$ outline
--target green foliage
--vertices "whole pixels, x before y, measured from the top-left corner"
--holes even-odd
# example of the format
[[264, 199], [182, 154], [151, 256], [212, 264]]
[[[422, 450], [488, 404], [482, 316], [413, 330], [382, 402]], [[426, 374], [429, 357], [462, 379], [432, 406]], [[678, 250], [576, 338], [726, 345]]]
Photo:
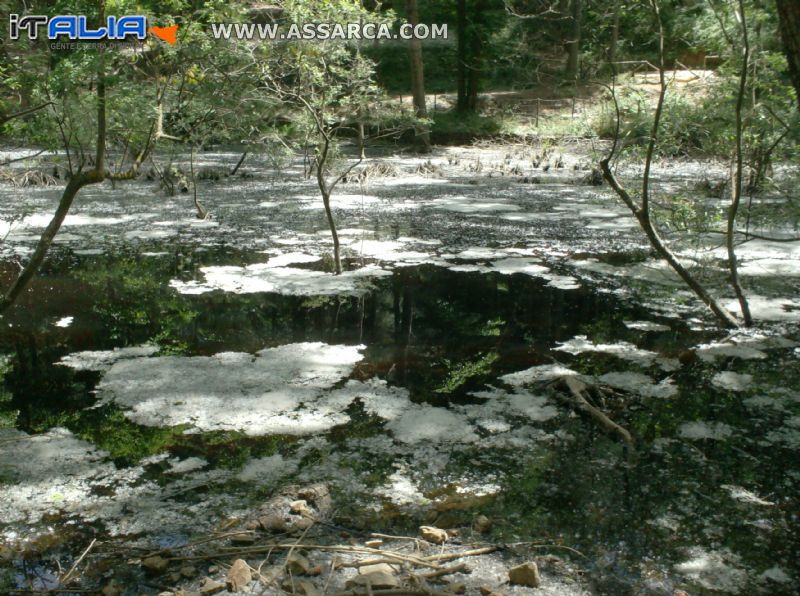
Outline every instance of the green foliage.
[[448, 375], [443, 385], [435, 390], [439, 394], [449, 394], [453, 393], [471, 380], [488, 375], [491, 371], [493, 363], [498, 360], [499, 354], [495, 351], [491, 351], [481, 355], [476, 359], [463, 362], [455, 365], [445, 358], [444, 363], [449, 370]]
[[7, 428], [14, 428], [18, 413], [18, 410], [12, 408], [12, 401], [13, 397], [12, 393], [7, 390], [4, 379], [6, 375], [11, 369], [11, 357], [4, 355], [0, 357], [0, 429]]
[[454, 135], [491, 136], [500, 134], [503, 129], [500, 119], [494, 116], [486, 116], [478, 114], [462, 114], [452, 110], [444, 112], [439, 112], [435, 114], [431, 131], [436, 136], [444, 138]]
[[[185, 353], [187, 349], [186, 336], [199, 313], [162, 283], [164, 273], [159, 270], [165, 266], [154, 261], [123, 255], [106, 255], [93, 269], [79, 271], [78, 278], [99, 297], [92, 308], [104, 321], [112, 340], [125, 340], [139, 330], [152, 330], [153, 335], [148, 340], [160, 346], [165, 354], [176, 354]], [[119, 296], [125, 296], [126, 300], [120, 300]]]

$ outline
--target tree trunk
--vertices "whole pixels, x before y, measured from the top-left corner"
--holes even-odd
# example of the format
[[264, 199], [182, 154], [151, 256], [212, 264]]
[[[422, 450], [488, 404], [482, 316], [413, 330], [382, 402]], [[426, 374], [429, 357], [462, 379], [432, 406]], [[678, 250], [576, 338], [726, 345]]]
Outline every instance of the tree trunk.
[[619, 39], [619, 25], [620, 21], [619, 16], [620, 11], [619, 0], [615, 0], [612, 25], [611, 40], [608, 55], [609, 62], [613, 64], [617, 62], [617, 51]]
[[468, 110], [467, 93], [467, 27], [466, 0], [457, 0], [457, 107], [457, 111], [464, 112]]
[[800, 2], [796, 0], [776, 0], [781, 33], [785, 53], [788, 63], [790, 77], [796, 92], [797, 106], [800, 111]]
[[323, 191], [323, 202], [325, 212], [332, 238], [333, 246], [333, 255], [335, 272], [337, 276], [342, 273], [342, 269], [340, 255], [340, 244], [330, 203], [330, 195]]
[[[322, 196], [325, 214], [331, 234], [333, 246], [333, 254], [335, 273], [337, 275], [341, 274], [342, 270], [340, 256], [340, 244], [335, 222], [332, 212], [330, 201], [331, 194], [336, 182], [330, 185], [326, 182], [325, 175], [325, 170], [328, 158], [330, 154], [330, 139], [326, 134], [322, 133], [322, 128], [317, 128], [323, 135], [323, 142], [322, 149], [316, 157], [316, 174], [318, 187]], [[321, 122], [321, 118], [316, 121]]]
[[241, 166], [245, 160], [249, 152], [245, 151], [241, 156], [237, 163], [234, 167], [229, 173], [229, 176], [235, 176]]
[[[76, 196], [83, 186], [102, 182], [105, 177], [106, 117], [106, 87], [103, 50], [100, 50], [96, 92], [97, 110], [97, 138], [94, 168], [88, 172], [74, 172], [63, 192], [55, 213], [42, 235], [31, 258], [8, 290], [0, 300], [0, 315], [12, 306], [18, 297], [27, 287], [34, 276], [38, 271]], [[98, 21], [101, 25], [105, 19], [105, 0], [100, 0]]]
[[[424, 66], [421, 42], [418, 38], [412, 38], [409, 42], [409, 48], [411, 75], [411, 84], [415, 114], [419, 118], [423, 119], [427, 118], [424, 78]], [[419, 22], [417, 0], [406, 0], [406, 9], [408, 22], [415, 27]], [[426, 152], [430, 150], [430, 135], [426, 125], [417, 129], [417, 138], [422, 149]]]
[[96, 170], [88, 171], [90, 172], [73, 174], [63, 192], [54, 216], [43, 233], [32, 256], [20, 274], [6, 293], [0, 300], [0, 313], [5, 312], [26, 288], [39, 269], [75, 198], [82, 187], [103, 181], [103, 175]]
[[480, 23], [485, 9], [485, 4], [483, 0], [477, 0], [474, 6], [471, 31], [469, 37], [469, 48], [470, 52], [468, 68], [469, 69], [467, 81], [467, 110], [471, 112], [477, 112], [478, 108], [478, 96], [480, 88], [480, 80], [483, 67], [484, 38], [478, 28], [477, 23]]
[[576, 78], [578, 74], [581, 33], [582, 0], [571, 0], [570, 9], [570, 33], [567, 42], [567, 58], [565, 70], [566, 76], [570, 78]]
[[747, 75], [749, 67], [750, 49], [744, 0], [739, 0], [739, 20], [742, 31], [742, 63], [735, 112], [736, 148], [731, 199], [727, 221], [726, 245], [729, 263], [730, 281], [736, 295], [744, 321], [746, 326], [752, 326], [753, 322], [751, 312], [739, 278], [737, 258], [735, 252], [735, 240], [736, 220], [742, 192], [743, 162], [743, 120], [742, 113], [747, 82]]

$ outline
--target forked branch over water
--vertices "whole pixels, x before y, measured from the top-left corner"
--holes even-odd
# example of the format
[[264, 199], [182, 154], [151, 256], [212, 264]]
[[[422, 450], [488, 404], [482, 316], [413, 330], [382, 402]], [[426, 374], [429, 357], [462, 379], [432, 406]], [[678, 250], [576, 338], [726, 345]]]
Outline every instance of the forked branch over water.
[[[694, 293], [707, 305], [721, 323], [727, 327], [739, 327], [740, 323], [735, 316], [705, 289], [670, 249], [661, 237], [652, 219], [650, 209], [650, 173], [665, 101], [666, 89], [664, 55], [664, 35], [658, 0], [651, 0], [654, 15], [657, 23], [659, 35], [659, 95], [648, 145], [642, 182], [641, 201], [637, 202], [634, 198], [620, 183], [614, 174], [610, 165], [615, 156], [619, 137], [621, 115], [614, 87], [611, 87], [611, 96], [614, 104], [616, 119], [616, 127], [612, 147], [609, 153], [599, 164], [604, 178], [636, 218], [649, 241], [660, 257], [667, 261], [670, 266]], [[612, 70], [616, 68], [611, 64]]]

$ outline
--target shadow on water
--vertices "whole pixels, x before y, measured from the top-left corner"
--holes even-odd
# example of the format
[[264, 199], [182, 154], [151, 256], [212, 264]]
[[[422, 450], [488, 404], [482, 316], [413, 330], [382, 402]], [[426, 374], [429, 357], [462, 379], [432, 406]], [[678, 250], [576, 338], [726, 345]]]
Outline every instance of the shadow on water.
[[[198, 251], [181, 246], [154, 257], [124, 250], [82, 257], [63, 252], [55, 256], [8, 318], [0, 336], [0, 349], [10, 359], [0, 417], [33, 434], [61, 425], [108, 451], [119, 467], [129, 466], [154, 453], [204, 457], [215, 467], [238, 468], [249, 458], [292, 451], [292, 437], [248, 437], [228, 431], [185, 435], [182, 428], [145, 427], [129, 422], [113, 404], [91, 409], [100, 373], [73, 370], [53, 364], [68, 353], [153, 343], [165, 354], [209, 355], [224, 351], [251, 352], [296, 341], [366, 345], [365, 356], [351, 377], [380, 378], [409, 390], [412, 400], [442, 406], [475, 402], [472, 392], [501, 383], [499, 375], [558, 360], [586, 374], [633, 368], [605, 355], [571, 356], [552, 348], [582, 333], [596, 342], [628, 341], [670, 357], [704, 338], [671, 321], [672, 331], [642, 334], [624, 326], [623, 320], [653, 319], [652, 313], [589, 287], [562, 291], [530, 276], [455, 272], [432, 266], [406, 267], [375, 281], [375, 289], [362, 296], [291, 296], [213, 292], [194, 296], [177, 294], [168, 284], [173, 278], [192, 279], [204, 264], [242, 265], [260, 261], [263, 255], [221, 248]], [[585, 552], [598, 592], [628, 594], [688, 556], [692, 545], [732, 553], [730, 560], [755, 575], [777, 565], [790, 574], [800, 571], [791, 545], [798, 545], [796, 448], [768, 440], [770, 428], [783, 420], [777, 413], [752, 411], [737, 394], [712, 388], [707, 381], [715, 365], [696, 362], [670, 374], [680, 390], [674, 399], [648, 400], [628, 396], [618, 417], [638, 438], [641, 447], [632, 455], [590, 423], [566, 412], [541, 426], [559, 440], [528, 445], [521, 460], [518, 449], [479, 454], [470, 446], [458, 447], [452, 458], [478, 475], [502, 471], [504, 486], [499, 494], [462, 511], [438, 512], [437, 523], [466, 523], [479, 511], [496, 518], [495, 539], [560, 543]], [[770, 359], [756, 362], [724, 362], [768, 385], [800, 386], [798, 369]], [[680, 440], [677, 429], [692, 420], [714, 420], [732, 429], [729, 440]], [[375, 423], [352, 412], [353, 423], [330, 433], [334, 445], [343, 437], [374, 433]], [[769, 497], [772, 506], [759, 508], [731, 498], [728, 485], [742, 486]], [[428, 515], [407, 522], [387, 521], [408, 528]]]

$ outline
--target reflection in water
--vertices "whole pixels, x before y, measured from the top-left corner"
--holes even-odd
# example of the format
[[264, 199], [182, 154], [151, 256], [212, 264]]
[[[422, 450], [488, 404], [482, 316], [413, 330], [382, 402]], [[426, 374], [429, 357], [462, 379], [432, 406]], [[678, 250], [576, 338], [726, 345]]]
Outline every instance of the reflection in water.
[[[0, 337], [0, 347], [10, 358], [6, 396], [0, 403], [4, 415], [18, 411], [15, 422], [18, 429], [37, 434], [60, 425], [106, 449], [121, 470], [163, 452], [177, 458], [200, 457], [214, 470], [237, 470], [268, 460], [310, 474], [323, 473], [322, 457], [293, 437], [247, 437], [233, 432], [184, 434], [185, 427], [163, 428], [134, 425], [113, 403], [90, 409], [101, 373], [75, 370], [54, 364], [68, 353], [153, 343], [161, 348], [161, 355], [210, 355], [225, 352], [252, 352], [289, 343], [314, 342], [367, 346], [349, 380], [382, 379], [406, 391], [421, 418], [448, 410], [442, 429], [470, 419], [469, 438], [459, 443], [392, 445], [382, 452], [375, 450], [387, 433], [381, 418], [355, 399], [345, 410], [351, 421], [328, 432], [328, 465], [346, 466], [374, 499], [391, 481], [399, 462], [411, 469], [419, 491], [439, 503], [469, 479], [476, 497], [458, 507], [439, 507], [437, 523], [468, 523], [477, 510], [496, 518], [497, 538], [563, 543], [587, 554], [599, 591], [620, 594], [672, 573], [672, 565], [705, 558], [716, 562], [715, 573], [737, 578], [736, 570], [746, 570], [745, 584], [776, 565], [789, 574], [799, 573], [792, 545], [798, 544], [796, 440], [787, 430], [781, 399], [792, 401], [796, 395], [774, 389], [800, 385], [796, 359], [697, 361], [674, 372], [637, 365], [600, 352], [573, 356], [552, 348], [581, 334], [598, 343], [630, 342], [668, 357], [705, 338], [680, 328], [681, 344], [677, 344], [676, 322], [646, 333], [622, 323], [648, 318], [648, 312], [590, 288], [559, 290], [529, 276], [458, 272], [432, 266], [405, 267], [374, 281], [375, 289], [362, 296], [309, 297], [213, 292], [193, 296], [177, 294], [169, 285], [171, 278], [193, 279], [203, 264], [251, 264], [263, 256], [221, 248], [193, 251], [191, 246], [174, 246], [171, 253], [148, 257], [128, 250], [80, 257], [62, 252], [55, 256], [9, 317]], [[590, 422], [557, 408], [559, 415], [530, 418], [530, 404], [547, 392], [544, 384], [512, 391], [499, 377], [508, 373], [559, 361], [587, 375], [644, 370], [659, 380], [671, 376], [680, 389], [675, 398], [646, 398], [627, 392], [607, 409], [638, 438], [638, 450], [629, 453]], [[753, 375], [758, 388], [745, 396], [713, 387], [707, 380], [719, 366]], [[729, 438], [681, 438], [680, 426], [692, 421], [714, 421], [732, 428]], [[406, 508], [406, 518], [393, 518], [387, 500], [385, 513], [370, 523], [409, 528], [428, 515]], [[725, 487], [744, 487], [769, 505], [741, 499], [742, 493]], [[150, 467], [147, 472], [164, 483], [163, 469]], [[68, 327], [54, 325], [65, 317], [74, 317]], [[504, 424], [518, 434], [506, 441]], [[698, 571], [697, 586], [711, 581]], [[529, 408], [499, 410], [506, 403]]]

